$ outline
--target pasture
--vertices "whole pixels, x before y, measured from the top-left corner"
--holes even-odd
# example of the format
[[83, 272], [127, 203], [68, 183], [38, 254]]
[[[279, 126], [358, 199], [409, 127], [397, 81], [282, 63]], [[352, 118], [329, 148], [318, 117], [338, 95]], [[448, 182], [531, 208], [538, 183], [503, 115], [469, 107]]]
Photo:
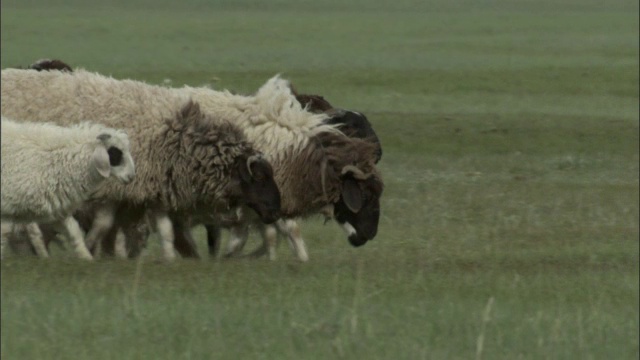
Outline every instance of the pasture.
[[[164, 263], [159, 245], [152, 237], [149, 254], [140, 260], [101, 259], [88, 264], [54, 247], [51, 260], [9, 255], [1, 263], [1, 358], [6, 359], [615, 359], [637, 359], [639, 355], [639, 22], [637, 1], [545, 0], [536, 2], [415, 0], [328, 1], [152, 1], [8, 0], [1, 3], [1, 68], [25, 66], [41, 58], [58, 58], [76, 66], [119, 77], [178, 86], [185, 84], [252, 93], [273, 74], [282, 73], [302, 92], [321, 94], [336, 106], [365, 112], [382, 141], [384, 153], [379, 165], [385, 181], [378, 236], [361, 248], [352, 248], [340, 228], [317, 217], [301, 223], [311, 261], [296, 262], [285, 241], [280, 242], [277, 262], [260, 259], [215, 260], [207, 258], [203, 230], [195, 230], [202, 259]], [[247, 246], [259, 245], [255, 233]]]

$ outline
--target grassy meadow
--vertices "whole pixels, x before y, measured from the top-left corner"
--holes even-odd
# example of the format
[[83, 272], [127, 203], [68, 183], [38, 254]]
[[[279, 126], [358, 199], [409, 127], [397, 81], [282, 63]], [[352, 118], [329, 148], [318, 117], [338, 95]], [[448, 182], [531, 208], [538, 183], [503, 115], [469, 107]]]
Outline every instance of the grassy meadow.
[[[159, 243], [152, 241], [149, 254], [140, 260], [103, 259], [87, 264], [58, 249], [47, 261], [9, 254], [1, 263], [1, 359], [635, 359], [639, 358], [639, 66], [638, 1], [624, 0], [460, 1], [370, 0], [115, 1], [8, 0], [1, 3], [1, 68], [27, 65], [41, 58], [58, 58], [76, 66], [111, 75], [178, 87], [185, 84], [252, 93], [273, 74], [282, 73], [302, 92], [321, 94], [336, 106], [365, 112], [382, 141], [384, 152], [380, 166], [385, 182], [378, 236], [363, 247], [352, 249], [339, 227], [316, 216], [301, 223], [311, 261], [299, 264], [284, 241], [280, 243], [277, 262], [261, 259], [216, 260], [207, 258], [202, 228], [196, 230], [202, 260], [162, 261]], [[258, 237], [254, 235], [247, 246], [258, 246]]]

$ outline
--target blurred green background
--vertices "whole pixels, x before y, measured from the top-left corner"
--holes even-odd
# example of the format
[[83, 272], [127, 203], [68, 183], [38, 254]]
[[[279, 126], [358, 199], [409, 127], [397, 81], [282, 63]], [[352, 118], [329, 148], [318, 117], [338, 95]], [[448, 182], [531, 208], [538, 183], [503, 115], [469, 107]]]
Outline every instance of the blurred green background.
[[28, 256], [10, 256], [2, 261], [2, 359], [254, 359], [441, 359], [638, 358], [639, 316], [639, 181], [639, 22], [637, 1], [410, 1], [291, 1], [18, 1], [1, 3], [1, 68], [26, 66], [41, 58], [59, 58], [75, 67], [169, 86], [204, 85], [251, 94], [272, 75], [280, 73], [302, 92], [321, 94], [335, 106], [365, 112], [383, 143], [384, 155], [379, 165], [386, 183], [378, 237], [361, 248], [351, 248], [339, 227], [315, 217], [301, 223], [311, 262], [298, 264], [283, 240], [275, 263], [266, 259], [216, 260], [207, 258], [202, 229], [196, 229], [202, 261], [161, 262], [160, 246], [152, 240], [149, 256], [140, 262], [104, 259], [88, 265], [55, 248], [53, 257], [45, 262]]

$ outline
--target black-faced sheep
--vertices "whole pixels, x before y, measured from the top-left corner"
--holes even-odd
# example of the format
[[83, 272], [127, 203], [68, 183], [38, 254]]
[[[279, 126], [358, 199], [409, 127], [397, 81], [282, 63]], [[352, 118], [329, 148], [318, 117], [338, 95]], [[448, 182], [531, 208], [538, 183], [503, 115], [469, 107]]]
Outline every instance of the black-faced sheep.
[[[269, 253], [270, 259], [275, 259], [275, 249], [277, 230], [288, 238], [292, 249], [300, 261], [306, 261], [308, 257], [306, 246], [301, 236], [299, 227], [297, 222], [290, 218], [282, 218], [272, 225], [264, 224], [254, 220], [250, 213], [246, 218], [238, 218], [231, 221], [219, 221], [214, 224], [205, 224], [209, 253], [215, 257], [220, 244], [220, 226], [230, 228], [231, 236], [225, 256], [237, 255], [244, 245], [248, 237], [249, 224], [258, 227], [263, 236], [263, 246], [250, 255], [256, 256]], [[371, 194], [382, 193], [382, 184], [372, 179], [354, 166], [351, 171], [359, 179], [366, 190], [366, 205], [361, 211], [347, 205], [343, 197], [333, 205], [321, 209], [327, 215], [333, 216], [346, 232], [354, 246], [362, 245], [366, 240], [374, 237], [379, 216], [379, 203], [375, 203]], [[337, 125], [342, 132], [353, 138], [359, 138], [371, 143], [375, 146], [374, 162], [378, 163], [382, 154], [380, 142], [368, 119], [362, 114], [358, 112], [333, 108], [331, 104], [322, 97], [317, 95], [298, 95], [291, 86], [291, 91], [298, 102], [307, 110], [314, 113], [323, 113], [330, 116], [324, 119], [325, 124]], [[192, 247], [193, 241], [188, 233], [176, 235], [176, 245], [181, 244], [182, 252], [192, 254], [197, 254], [196, 250]], [[358, 230], [350, 224], [358, 224]]]
[[[249, 138], [272, 159], [278, 183], [283, 193], [283, 216], [289, 218], [317, 213], [329, 206], [348, 202], [354, 211], [361, 214], [360, 218], [352, 217], [350, 226], [357, 231], [349, 239], [353, 246], [359, 246], [375, 236], [379, 215], [379, 200], [383, 187], [381, 179], [375, 167], [378, 156], [378, 146], [363, 140], [349, 137], [328, 129], [336, 126], [325, 123], [331, 117], [320, 112], [320, 121], [310, 122], [292, 122], [282, 119], [282, 113], [286, 114], [292, 110], [299, 114], [311, 113], [303, 108], [294, 96], [288, 81], [275, 76], [261, 87], [253, 97], [243, 97], [225, 92], [218, 92], [204, 88], [182, 88], [174, 91], [189, 94], [202, 103], [205, 111], [216, 111], [221, 95], [236, 100], [247, 98], [258, 104], [264, 104], [262, 112], [236, 114], [236, 122], [240, 124]], [[298, 151], [295, 158], [287, 156], [287, 151], [283, 143], [285, 139], [294, 144], [296, 134], [302, 137], [306, 133], [306, 139], [303, 143], [305, 151]], [[263, 118], [270, 113], [274, 113], [272, 123], [266, 126]], [[278, 124], [279, 136], [275, 136], [268, 131], [273, 129], [273, 123]], [[366, 222], [362, 217], [366, 212], [370, 215]], [[374, 187], [366, 185], [371, 182], [376, 183]], [[368, 207], [366, 211], [360, 211], [363, 206]]]
[[[309, 111], [316, 113], [324, 113], [330, 115], [330, 118], [326, 119], [325, 123], [338, 125], [341, 131], [348, 136], [367, 140], [378, 146], [376, 163], [380, 160], [382, 153], [380, 141], [371, 124], [364, 114], [354, 111], [339, 109], [334, 108], [323, 96], [318, 95], [298, 94], [292, 85], [292, 92], [299, 103]], [[254, 221], [252, 225], [258, 228], [263, 238], [263, 245], [250, 255], [255, 256], [268, 254], [270, 259], [274, 260], [276, 256], [275, 248], [278, 233], [287, 237], [292, 250], [299, 260], [308, 261], [308, 255], [305, 243], [302, 238], [298, 223], [292, 219], [279, 219], [274, 225], [261, 224]], [[244, 221], [222, 222], [217, 224], [230, 230], [231, 235], [225, 256], [234, 256], [238, 255], [246, 243], [248, 236], [250, 218]], [[205, 225], [209, 253], [215, 257], [220, 246], [220, 227], [214, 224]], [[341, 203], [336, 205], [337, 213], [333, 215], [349, 236], [355, 231], [348, 224], [348, 217], [355, 217], [357, 213], [353, 213]], [[180, 239], [176, 242], [180, 244]]]

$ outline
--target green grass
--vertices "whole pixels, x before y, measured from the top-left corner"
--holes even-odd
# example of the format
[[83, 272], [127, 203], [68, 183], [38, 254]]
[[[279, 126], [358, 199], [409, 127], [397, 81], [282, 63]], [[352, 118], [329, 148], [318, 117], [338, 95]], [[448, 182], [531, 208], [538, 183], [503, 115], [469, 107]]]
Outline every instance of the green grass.
[[[639, 91], [638, 2], [628, 1], [380, 1], [171, 1], [12, 1], [2, 1], [1, 68], [28, 64], [42, 57], [54, 57], [94, 71], [158, 83], [205, 85], [251, 94], [269, 77], [280, 71], [303, 92], [322, 94], [335, 105], [366, 112], [385, 146], [380, 166], [386, 182], [378, 237], [360, 249], [351, 248], [337, 226], [312, 218], [302, 224], [311, 259], [307, 264], [298, 263], [283, 242], [276, 260], [190, 261], [162, 262], [158, 243], [142, 262], [104, 259], [88, 265], [59, 250], [47, 261], [9, 255], [2, 263], [1, 359], [336, 359], [605, 359], [638, 359], [639, 352]], [[202, 229], [196, 229], [201, 254], [206, 254]]]

